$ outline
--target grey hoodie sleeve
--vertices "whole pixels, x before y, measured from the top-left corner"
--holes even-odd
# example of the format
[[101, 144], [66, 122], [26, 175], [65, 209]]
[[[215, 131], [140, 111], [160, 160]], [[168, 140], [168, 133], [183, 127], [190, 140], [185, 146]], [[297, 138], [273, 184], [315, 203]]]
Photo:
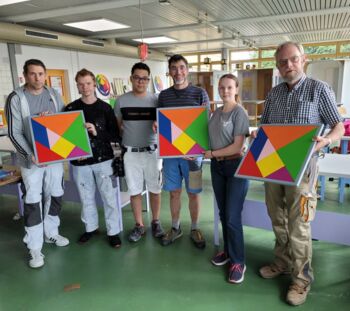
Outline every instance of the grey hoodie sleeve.
[[63, 112], [65, 107], [65, 106], [60, 95], [59, 94], [55, 89], [51, 89], [51, 93], [52, 92], [55, 99], [57, 103], [57, 112]]
[[33, 151], [24, 134], [24, 121], [22, 118], [21, 105], [19, 96], [13, 91], [8, 97], [5, 106], [5, 111], [8, 124], [8, 135], [14, 146], [18, 152], [23, 158], [28, 159], [32, 157]]

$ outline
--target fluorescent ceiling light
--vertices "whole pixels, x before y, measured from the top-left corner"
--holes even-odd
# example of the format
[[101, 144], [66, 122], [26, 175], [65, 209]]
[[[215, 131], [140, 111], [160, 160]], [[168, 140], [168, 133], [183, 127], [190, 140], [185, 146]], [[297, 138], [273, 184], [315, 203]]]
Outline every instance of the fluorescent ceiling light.
[[17, 3], [29, 1], [30, 0], [0, 0], [0, 6], [3, 6]]
[[134, 39], [132, 40], [140, 42], [144, 41], [142, 42], [149, 44], [163, 43], [176, 42], [177, 40], [164, 36], [160, 36], [158, 37], [154, 37], [144, 38], [143, 40], [139, 38], [140, 39]]
[[81, 29], [90, 31], [95, 32], [118, 29], [129, 28], [130, 26], [119, 23], [114, 22], [106, 19], [98, 19], [96, 20], [91, 20], [78, 22], [68, 23], [64, 24], [64, 25]]

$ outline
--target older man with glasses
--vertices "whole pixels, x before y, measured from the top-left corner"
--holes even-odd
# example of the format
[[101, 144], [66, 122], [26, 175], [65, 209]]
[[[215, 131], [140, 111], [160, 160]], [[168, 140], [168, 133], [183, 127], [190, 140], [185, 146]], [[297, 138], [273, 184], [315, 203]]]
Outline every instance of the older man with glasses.
[[115, 112], [122, 135], [122, 141], [125, 154], [124, 155], [125, 177], [129, 189], [131, 205], [134, 215], [135, 225], [129, 236], [129, 242], [138, 242], [146, 232], [142, 216], [142, 193], [145, 182], [149, 191], [152, 214], [152, 235], [157, 238], [163, 237], [164, 233], [159, 220], [160, 212], [160, 195], [162, 184], [162, 159], [157, 159], [156, 148], [156, 135], [153, 131], [152, 126], [156, 118], [156, 109], [158, 105], [157, 97], [147, 91], [148, 86], [150, 79], [150, 69], [146, 64], [139, 62], [132, 67], [131, 74], [132, 91], [129, 92], [118, 98], [115, 108]]
[[319, 136], [315, 138], [316, 142], [315, 152], [299, 186], [288, 186], [270, 183], [265, 183], [265, 197], [268, 211], [276, 238], [274, 253], [275, 257], [272, 264], [262, 267], [259, 271], [261, 276], [267, 279], [274, 278], [282, 274], [291, 274], [292, 282], [289, 288], [286, 299], [290, 305], [299, 305], [305, 302], [310, 289], [310, 285], [314, 278], [311, 264], [312, 254], [312, 248], [310, 224], [309, 220], [305, 221], [300, 212], [303, 199], [305, 193], [313, 193], [313, 198], [307, 203], [316, 206], [317, 200], [314, 189], [316, 185], [317, 175], [317, 154], [320, 149], [328, 145], [333, 141], [340, 139], [344, 132], [342, 120], [337, 110], [334, 93], [326, 83], [306, 77], [304, 73], [304, 67], [306, 59], [302, 45], [295, 42], [285, 42], [278, 47], [275, 53], [276, 65], [284, 82], [273, 88], [266, 98], [264, 111], [261, 120], [261, 124], [325, 124], [331, 127], [330, 133], [323, 137]]

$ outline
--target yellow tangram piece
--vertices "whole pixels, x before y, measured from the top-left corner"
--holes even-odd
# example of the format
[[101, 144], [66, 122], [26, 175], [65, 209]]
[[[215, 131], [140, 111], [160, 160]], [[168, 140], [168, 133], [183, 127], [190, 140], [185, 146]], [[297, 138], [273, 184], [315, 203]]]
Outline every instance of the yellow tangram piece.
[[284, 164], [277, 153], [276, 151], [268, 156], [257, 162], [256, 163], [262, 175], [262, 177], [265, 177], [273, 173], [281, 168], [285, 166]]
[[173, 145], [185, 155], [186, 154], [187, 154], [190, 149], [195, 145], [195, 141], [185, 133], [183, 132], [182, 134], [178, 136], [178, 137], [174, 142], [173, 140]]
[[75, 145], [70, 142], [64, 138], [62, 137], [60, 137], [58, 141], [51, 147], [52, 152], [53, 151], [64, 158], [67, 158], [70, 153], [71, 153], [75, 146]]

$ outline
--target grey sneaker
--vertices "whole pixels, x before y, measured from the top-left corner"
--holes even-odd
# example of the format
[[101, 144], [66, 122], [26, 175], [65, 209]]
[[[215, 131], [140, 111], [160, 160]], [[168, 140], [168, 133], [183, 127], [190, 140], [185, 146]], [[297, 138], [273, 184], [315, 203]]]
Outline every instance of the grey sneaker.
[[145, 236], [145, 230], [144, 226], [136, 225], [135, 226], [131, 232], [128, 238], [130, 242], [137, 242], [141, 239], [144, 234]]
[[165, 246], [172, 244], [176, 239], [180, 238], [183, 234], [180, 227], [179, 228], [180, 229], [171, 228], [162, 238], [161, 243], [164, 247]]
[[159, 238], [163, 237], [165, 233], [162, 227], [160, 222], [158, 221], [156, 222], [152, 222], [151, 226], [152, 228], [152, 234], [155, 238]]
[[206, 244], [206, 243], [205, 239], [202, 233], [199, 229], [193, 229], [192, 231], [191, 229], [190, 237], [193, 242], [197, 248], [201, 249], [205, 248]]

